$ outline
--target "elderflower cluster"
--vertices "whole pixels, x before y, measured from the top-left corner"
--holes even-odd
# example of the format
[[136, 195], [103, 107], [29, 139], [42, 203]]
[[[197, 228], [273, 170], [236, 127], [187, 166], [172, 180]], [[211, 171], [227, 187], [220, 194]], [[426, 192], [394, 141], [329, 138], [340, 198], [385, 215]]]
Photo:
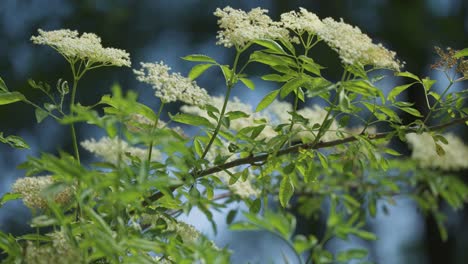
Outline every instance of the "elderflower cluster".
[[[23, 202], [27, 207], [32, 208], [44, 209], [48, 207], [47, 197], [45, 193], [46, 189], [54, 183], [52, 176], [39, 176], [35, 177], [18, 178], [12, 187], [12, 192], [15, 193], [21, 194]], [[60, 192], [55, 194], [52, 198], [57, 203], [62, 205], [68, 203], [71, 199], [73, 195], [74, 189], [71, 187], [67, 187]]]
[[104, 66], [125, 66], [130, 67], [131, 64], [129, 54], [124, 50], [112, 48], [105, 48], [102, 46], [100, 37], [92, 33], [83, 33], [80, 37], [78, 32], [67, 29], [49, 31], [45, 31], [40, 29], [38, 31], [39, 35], [31, 37], [32, 42], [36, 44], [47, 45], [53, 48], [65, 57], [69, 62], [73, 62], [77, 60], [81, 60], [85, 61], [87, 67]]
[[218, 41], [217, 44], [222, 45], [228, 48], [234, 46], [238, 48], [242, 48], [250, 42], [255, 40], [264, 39], [288, 39], [288, 31], [281, 27], [281, 23], [272, 21], [272, 19], [266, 14], [268, 10], [257, 8], [252, 9], [250, 12], [246, 13], [245, 11], [232, 8], [228, 6], [222, 9], [217, 8], [213, 15], [219, 17], [218, 24], [221, 29], [218, 33], [217, 37]]
[[196, 241], [200, 236], [200, 232], [193, 226], [183, 222], [174, 220], [167, 217], [161, 214], [153, 215], [147, 214], [142, 215], [142, 224], [153, 224], [159, 222], [157, 221], [163, 219], [167, 226], [165, 230], [167, 232], [173, 232], [180, 236], [180, 237], [184, 243], [191, 243]]
[[312, 35], [316, 34], [322, 30], [323, 24], [317, 15], [308, 11], [304, 8], [300, 8], [300, 12], [292, 11], [285, 13], [281, 14], [281, 22], [284, 28], [291, 30], [301, 36], [305, 31], [306, 32]]
[[172, 69], [162, 62], [157, 63], [141, 63], [142, 68], [139, 70], [134, 70], [138, 81], [150, 84], [155, 90], [155, 95], [161, 99], [165, 103], [180, 101], [192, 105], [204, 105], [209, 98], [208, 94], [205, 89], [199, 87], [196, 82], [184, 77], [179, 73], [168, 73]]
[[82, 259], [79, 249], [73, 246], [66, 236], [63, 232], [55, 232], [47, 234], [51, 239], [53, 243], [43, 244], [39, 244], [28, 241], [28, 242], [24, 251], [24, 263], [44, 264], [55, 263], [65, 263], [63, 264], [81, 263]]
[[451, 171], [464, 169], [468, 168], [468, 146], [466, 146], [460, 138], [452, 134], [447, 134], [443, 135], [449, 143], [446, 145], [441, 142], [439, 144], [444, 150], [446, 154], [439, 156], [437, 153], [435, 144], [431, 134], [427, 133], [418, 134], [414, 133], [410, 133], [405, 136], [412, 149], [412, 158], [416, 160], [422, 168], [434, 168]]
[[[115, 164], [117, 164], [120, 158], [122, 162], [128, 163], [132, 160], [129, 156], [138, 158], [141, 160], [145, 160], [148, 154], [148, 150], [143, 148], [133, 147], [129, 145], [126, 141], [122, 140], [118, 137], [111, 138], [107, 137], [104, 137], [97, 141], [94, 139], [86, 140], [81, 142], [81, 146], [90, 152], [108, 162]], [[153, 149], [151, 158], [153, 162], [161, 159], [161, 153], [157, 149]]]
[[326, 18], [322, 20], [323, 25], [319, 31], [318, 34], [331, 48], [337, 51], [343, 63], [348, 64], [372, 65], [381, 68], [386, 68], [398, 71], [403, 65], [397, 60], [395, 58], [396, 53], [388, 50], [381, 45], [372, 43], [372, 39], [362, 32], [358, 27], [354, 27], [346, 23], [345, 24], [341, 18], [340, 22], [336, 21], [331, 18]]

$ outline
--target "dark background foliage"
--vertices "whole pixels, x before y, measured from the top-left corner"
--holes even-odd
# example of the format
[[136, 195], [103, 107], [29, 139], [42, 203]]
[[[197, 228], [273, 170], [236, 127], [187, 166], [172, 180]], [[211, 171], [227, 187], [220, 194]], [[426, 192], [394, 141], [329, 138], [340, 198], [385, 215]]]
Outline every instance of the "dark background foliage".
[[[464, 48], [468, 45], [468, 2], [461, 0], [344, 0], [288, 1], [280, 0], [258, 1], [219, 1], [197, 0], [169, 1], [91, 0], [1, 0], [0, 6], [0, 75], [11, 90], [18, 90], [39, 102], [44, 99], [26, 83], [28, 78], [49, 83], [53, 88], [59, 78], [70, 79], [71, 74], [64, 60], [50, 48], [35, 46], [29, 41], [30, 36], [36, 34], [38, 27], [47, 30], [66, 28], [75, 29], [81, 32], [93, 32], [102, 38], [104, 46], [126, 49], [131, 54], [132, 68], [137, 68], [140, 61], [164, 61], [176, 70], [186, 74], [191, 66], [179, 58], [190, 53], [205, 53], [225, 63], [232, 61], [233, 51], [214, 45], [217, 28], [216, 19], [212, 14], [216, 7], [230, 6], [247, 10], [259, 6], [270, 10], [270, 16], [277, 19], [281, 13], [303, 6], [323, 18], [330, 16], [336, 19], [343, 18], [345, 22], [358, 26], [376, 41], [397, 52], [399, 58], [407, 63], [406, 69], [418, 75], [436, 77], [429, 67], [436, 59], [433, 46]], [[403, 200], [391, 211], [394, 222], [379, 216], [373, 223], [376, 230], [398, 228], [393, 236], [404, 236], [405, 232], [412, 232], [418, 236], [393, 251], [384, 249], [398, 245], [385, 238], [371, 247], [371, 258], [380, 263], [393, 263], [390, 251], [402, 256], [399, 260], [408, 263], [464, 263], [468, 257], [467, 225], [468, 216], [467, 212], [453, 212], [447, 209], [450, 237], [446, 244], [440, 241], [436, 225], [430, 217], [421, 216], [413, 205]], [[33, 108], [18, 103], [0, 107], [0, 128], [6, 135], [15, 134], [23, 137], [33, 146], [31, 150], [14, 150], [5, 145], [0, 145], [0, 195], [8, 191], [11, 184], [22, 172], [14, 168], [29, 155], [38, 155], [40, 151], [56, 153], [61, 150], [71, 151], [68, 128], [59, 126], [51, 120], [36, 125]], [[154, 108], [158, 103], [149, 88], [136, 82], [131, 70], [127, 68], [110, 68], [96, 70], [85, 76], [78, 90], [79, 101], [86, 105], [95, 103], [116, 81], [127, 89], [137, 89], [143, 102]], [[27, 229], [28, 212], [20, 203], [10, 203], [0, 210], [0, 230], [17, 234], [24, 233]], [[200, 84], [216, 96], [222, 93], [222, 79], [210, 70], [207, 76], [201, 78]], [[318, 49], [317, 61], [329, 65], [332, 70], [339, 62], [331, 51]], [[416, 102], [420, 111], [425, 113], [422, 95], [417, 89], [411, 89], [407, 94], [409, 101]], [[79, 128], [79, 138], [83, 139], [102, 133], [82, 124]], [[318, 231], [309, 219], [300, 219], [299, 232]], [[334, 78], [340, 73], [327, 70], [328, 78]], [[245, 90], [239, 88], [238, 96]], [[172, 113], [179, 105], [173, 105]], [[459, 175], [466, 176], [466, 170]]]

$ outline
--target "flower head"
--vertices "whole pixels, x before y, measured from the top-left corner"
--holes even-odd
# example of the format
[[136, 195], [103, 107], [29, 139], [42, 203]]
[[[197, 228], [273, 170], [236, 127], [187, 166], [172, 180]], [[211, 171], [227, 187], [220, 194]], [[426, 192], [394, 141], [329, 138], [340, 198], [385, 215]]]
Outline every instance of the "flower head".
[[468, 168], [468, 146], [465, 145], [461, 139], [452, 134], [447, 134], [443, 135], [449, 143], [446, 145], [442, 143], [440, 145], [446, 154], [439, 156], [436, 151], [436, 146], [432, 137], [429, 133], [418, 134], [414, 133], [410, 133], [406, 135], [408, 142], [412, 149], [412, 158], [416, 160], [422, 168], [436, 168], [444, 170], [459, 170]]
[[67, 264], [76, 263], [80, 263], [82, 258], [79, 249], [73, 246], [73, 245], [66, 236], [63, 232], [52, 232], [54, 233], [45, 234], [52, 239], [52, 243], [43, 244], [41, 245], [28, 241], [24, 254], [24, 259], [25, 263], [49, 264], [50, 263], [62, 263]]
[[[127, 155], [134, 157], [138, 157], [141, 160], [145, 159], [148, 153], [148, 150], [141, 148], [131, 146], [126, 142], [116, 137], [114, 138], [104, 137], [97, 141], [94, 139], [86, 140], [81, 143], [82, 147], [92, 153], [108, 162], [116, 164], [120, 157], [123, 162], [129, 163], [131, 160]], [[152, 160], [160, 160], [160, 153], [157, 149], [153, 149]]]
[[85, 61], [87, 67], [106, 66], [125, 66], [130, 67], [131, 63], [129, 58], [129, 54], [123, 50], [119, 49], [102, 47], [101, 40], [98, 36], [92, 33], [83, 33], [80, 37], [78, 32], [67, 29], [49, 31], [45, 31], [38, 29], [39, 35], [31, 37], [32, 42], [36, 44], [47, 45], [55, 49], [61, 54], [70, 62], [74, 62], [77, 60]]
[[134, 70], [138, 80], [142, 82], [150, 84], [155, 90], [155, 95], [161, 99], [165, 103], [181, 101], [191, 105], [202, 105], [206, 103], [209, 98], [208, 93], [204, 89], [199, 87], [196, 82], [184, 77], [178, 73], [168, 73], [172, 69], [162, 62], [158, 63], [141, 63], [142, 68], [139, 70]]
[[322, 19], [323, 25], [317, 34], [333, 49], [337, 51], [343, 63], [348, 64], [359, 64], [363, 66], [370, 65], [380, 68], [385, 68], [399, 71], [402, 65], [395, 57], [395, 52], [389, 51], [380, 44], [373, 44], [371, 39], [358, 28], [345, 23], [341, 20], [340, 22], [336, 21], [331, 18]]
[[323, 26], [323, 24], [316, 14], [310, 12], [303, 8], [300, 8], [300, 12], [292, 11], [285, 13], [281, 14], [281, 22], [283, 27], [291, 30], [295, 32], [300, 35], [305, 32], [307, 32], [310, 34], [316, 34], [320, 31]]
[[222, 45], [228, 48], [234, 46], [239, 48], [243, 48], [247, 44], [252, 41], [262, 39], [269, 39], [288, 38], [288, 31], [281, 27], [281, 23], [272, 21], [272, 19], [266, 14], [268, 10], [257, 8], [252, 9], [251, 11], [247, 13], [242, 10], [234, 9], [228, 6], [223, 9], [217, 9], [214, 13], [215, 16], [219, 17], [218, 24], [221, 29], [218, 33], [217, 37], [218, 41], [217, 44]]
[[[32, 177], [20, 178], [16, 180], [12, 187], [12, 192], [21, 194], [23, 202], [27, 207], [32, 208], [37, 208], [42, 209], [47, 208], [47, 200], [44, 193], [45, 190], [54, 183], [52, 176], [40, 176], [36, 177]], [[56, 203], [61, 204], [65, 204], [69, 202], [73, 194], [73, 187], [68, 187], [60, 192], [55, 194], [53, 198]]]

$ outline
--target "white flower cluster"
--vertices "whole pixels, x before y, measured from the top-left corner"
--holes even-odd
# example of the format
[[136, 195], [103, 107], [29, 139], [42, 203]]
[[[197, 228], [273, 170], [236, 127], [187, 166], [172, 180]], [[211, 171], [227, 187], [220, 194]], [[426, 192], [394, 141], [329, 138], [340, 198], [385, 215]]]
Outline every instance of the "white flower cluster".
[[385, 68], [398, 71], [404, 65], [395, 58], [395, 52], [389, 51], [380, 44], [374, 44], [371, 39], [358, 28], [345, 23], [341, 20], [339, 23], [331, 18], [320, 19], [317, 15], [302, 8], [298, 11], [293, 11], [282, 14], [280, 22], [272, 21], [270, 17], [266, 14], [267, 10], [258, 8], [252, 9], [248, 14], [244, 11], [227, 7], [222, 10], [218, 8], [214, 14], [219, 17], [218, 24], [221, 29], [218, 33], [218, 43], [227, 47], [235, 46], [241, 48], [251, 41], [262, 39], [282, 39], [297, 43], [297, 37], [289, 37], [289, 30], [300, 36], [306, 32], [312, 35], [316, 35], [338, 53], [343, 63], [348, 64], [359, 64], [363, 66], [370, 65], [380, 68]]
[[[23, 202], [27, 207], [31, 208], [35, 208], [44, 209], [48, 207], [47, 198], [44, 193], [45, 190], [54, 183], [52, 176], [39, 176], [35, 177], [30, 177], [20, 178], [16, 180], [12, 187], [12, 192], [21, 194]], [[74, 188], [68, 187], [60, 192], [54, 195], [53, 200], [57, 203], [62, 205], [68, 203], [71, 199], [74, 192]]]
[[92, 33], [83, 33], [80, 37], [78, 32], [66, 29], [47, 31], [45, 31], [38, 29], [39, 35], [31, 37], [32, 42], [36, 44], [48, 45], [56, 50], [65, 57], [68, 61], [72, 62], [76, 60], [83, 60], [86, 64], [87, 67], [102, 66], [125, 66], [130, 67], [131, 64], [129, 54], [124, 50], [112, 48], [104, 48], [101, 43], [101, 39], [96, 35]]
[[299, 13], [295, 11], [291, 11], [287, 13], [283, 13], [281, 16], [281, 22], [284, 28], [286, 28], [294, 32], [299, 35], [301, 35], [305, 32], [310, 33], [308, 34], [314, 35], [321, 31], [323, 24], [317, 15], [308, 11], [304, 8], [300, 8], [300, 12]]
[[439, 156], [436, 151], [436, 147], [431, 134], [427, 133], [418, 134], [414, 133], [410, 133], [406, 135], [408, 142], [412, 149], [412, 158], [416, 160], [422, 168], [434, 168], [451, 171], [464, 169], [468, 169], [468, 146], [466, 146], [460, 138], [452, 134], [447, 134], [443, 135], [449, 143], [446, 145], [441, 142], [437, 143], [445, 150], [445, 155]]
[[155, 90], [155, 95], [161, 99], [165, 103], [180, 101], [192, 105], [202, 105], [206, 103], [209, 98], [208, 94], [205, 89], [199, 87], [196, 82], [184, 77], [179, 73], [174, 73], [170, 74], [169, 72], [171, 68], [162, 62], [157, 63], [141, 63], [142, 68], [139, 70], [134, 70], [138, 80], [142, 82], [150, 84]]
[[396, 53], [388, 50], [380, 44], [374, 44], [371, 39], [358, 28], [345, 23], [341, 20], [340, 22], [336, 21], [331, 18], [326, 18], [322, 20], [323, 26], [319, 32], [319, 36], [332, 48], [337, 51], [343, 63], [348, 64], [372, 65], [381, 68], [386, 68], [398, 71], [402, 65], [395, 57]]
[[[128, 163], [132, 160], [127, 155], [138, 158], [141, 160], [145, 160], [148, 154], [148, 150], [143, 148], [134, 147], [130, 146], [127, 142], [117, 137], [112, 138], [104, 137], [97, 141], [94, 139], [86, 140], [81, 142], [81, 146], [90, 152], [108, 162], [115, 164], [119, 161], [119, 155], [122, 161], [123, 162]], [[161, 159], [161, 154], [158, 149], [153, 149], [152, 154], [152, 161], [156, 161]]]
[[63, 232], [55, 232], [46, 235], [52, 238], [52, 244], [39, 245], [30, 241], [29, 240], [26, 247], [24, 250], [24, 263], [45, 264], [55, 263], [72, 264], [77, 263], [81, 263], [81, 255], [79, 249], [74, 247], [70, 241], [68, 240]]
[[277, 39], [281, 38], [288, 39], [288, 31], [281, 27], [281, 23], [272, 21], [272, 19], [266, 14], [268, 10], [257, 8], [252, 9], [250, 12], [246, 13], [245, 11], [232, 8], [228, 6], [222, 9], [217, 8], [213, 15], [219, 17], [218, 24], [221, 29], [218, 33], [217, 37], [218, 41], [217, 44], [222, 45], [228, 48], [234, 46], [241, 49], [251, 41], [262, 39]]

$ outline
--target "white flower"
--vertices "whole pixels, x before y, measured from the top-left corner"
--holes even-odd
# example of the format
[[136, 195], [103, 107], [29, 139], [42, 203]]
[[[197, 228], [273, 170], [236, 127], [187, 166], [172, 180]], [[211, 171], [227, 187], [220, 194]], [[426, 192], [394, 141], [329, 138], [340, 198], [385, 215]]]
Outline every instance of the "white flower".
[[[47, 208], [47, 200], [44, 195], [44, 191], [50, 186], [54, 183], [52, 176], [39, 176], [37, 177], [30, 177], [20, 178], [16, 180], [12, 187], [12, 192], [21, 194], [23, 202], [27, 207], [32, 208], [38, 208], [43, 209]], [[55, 194], [53, 198], [56, 203], [60, 204], [64, 204], [68, 203], [73, 195], [73, 187], [67, 187], [59, 193]]]
[[79, 249], [74, 247], [63, 232], [55, 232], [47, 234], [52, 240], [52, 243], [45, 244], [41, 244], [35, 243], [28, 241], [26, 248], [24, 250], [24, 263], [44, 264], [57, 263], [71, 264], [76, 263], [81, 263], [81, 255]]
[[445, 155], [439, 156], [436, 151], [436, 147], [431, 134], [427, 133], [420, 134], [410, 133], [406, 135], [407, 140], [413, 151], [411, 157], [417, 161], [422, 168], [436, 168], [444, 170], [459, 170], [468, 168], [468, 146], [465, 145], [461, 139], [451, 133], [443, 135], [449, 143], [446, 145], [441, 142], [437, 143], [445, 150]]
[[242, 48], [251, 41], [262, 39], [277, 39], [281, 38], [288, 39], [288, 31], [281, 27], [281, 23], [272, 21], [270, 17], [266, 14], [268, 10], [257, 8], [252, 9], [250, 12], [246, 13], [245, 11], [232, 8], [228, 6], [221, 10], [218, 7], [214, 13], [215, 16], [219, 17], [218, 24], [221, 30], [218, 33], [217, 37], [218, 41], [217, 44], [222, 45], [228, 48], [234, 46], [238, 48]]
[[402, 65], [399, 61], [395, 59], [395, 53], [386, 49], [380, 44], [373, 44], [371, 39], [358, 28], [345, 23], [341, 20], [339, 23], [331, 18], [322, 19], [323, 25], [317, 34], [332, 48], [337, 51], [343, 63], [348, 64], [371, 65], [380, 68], [385, 68], [398, 71]]
[[209, 98], [208, 93], [204, 89], [199, 87], [196, 82], [184, 77], [178, 73], [174, 73], [170, 74], [169, 71], [172, 69], [162, 62], [158, 63], [141, 63], [142, 68], [139, 70], [134, 70], [138, 80], [142, 82], [150, 84], [155, 90], [155, 95], [161, 99], [165, 103], [180, 101], [192, 105], [202, 105], [206, 103]]
[[300, 8], [300, 12], [292, 11], [285, 13], [281, 14], [281, 22], [284, 28], [290, 29], [300, 35], [305, 32], [307, 32], [312, 35], [314, 35], [322, 29], [323, 24], [320, 20], [316, 14], [310, 12], [303, 8]]
[[77, 31], [65, 29], [50, 31], [45, 31], [38, 29], [39, 35], [30, 37], [34, 44], [48, 45], [56, 50], [61, 54], [70, 62], [74, 62], [77, 60], [81, 60], [85, 62], [85, 66], [89, 68], [101, 66], [125, 66], [130, 67], [131, 64], [129, 54], [123, 50], [119, 49], [102, 47], [101, 40], [98, 36], [92, 33], [83, 33], [80, 37]]
[[[143, 148], [133, 147], [126, 142], [116, 137], [114, 138], [104, 137], [97, 141], [94, 139], [86, 140], [81, 142], [82, 147], [92, 153], [108, 162], [116, 164], [119, 161], [119, 155], [123, 162], [128, 163], [132, 160], [126, 155], [129, 155], [133, 157], [137, 157], [141, 160], [145, 160], [148, 154], [148, 150]], [[156, 161], [161, 159], [161, 154], [157, 149], [153, 149], [152, 154], [152, 160]]]

